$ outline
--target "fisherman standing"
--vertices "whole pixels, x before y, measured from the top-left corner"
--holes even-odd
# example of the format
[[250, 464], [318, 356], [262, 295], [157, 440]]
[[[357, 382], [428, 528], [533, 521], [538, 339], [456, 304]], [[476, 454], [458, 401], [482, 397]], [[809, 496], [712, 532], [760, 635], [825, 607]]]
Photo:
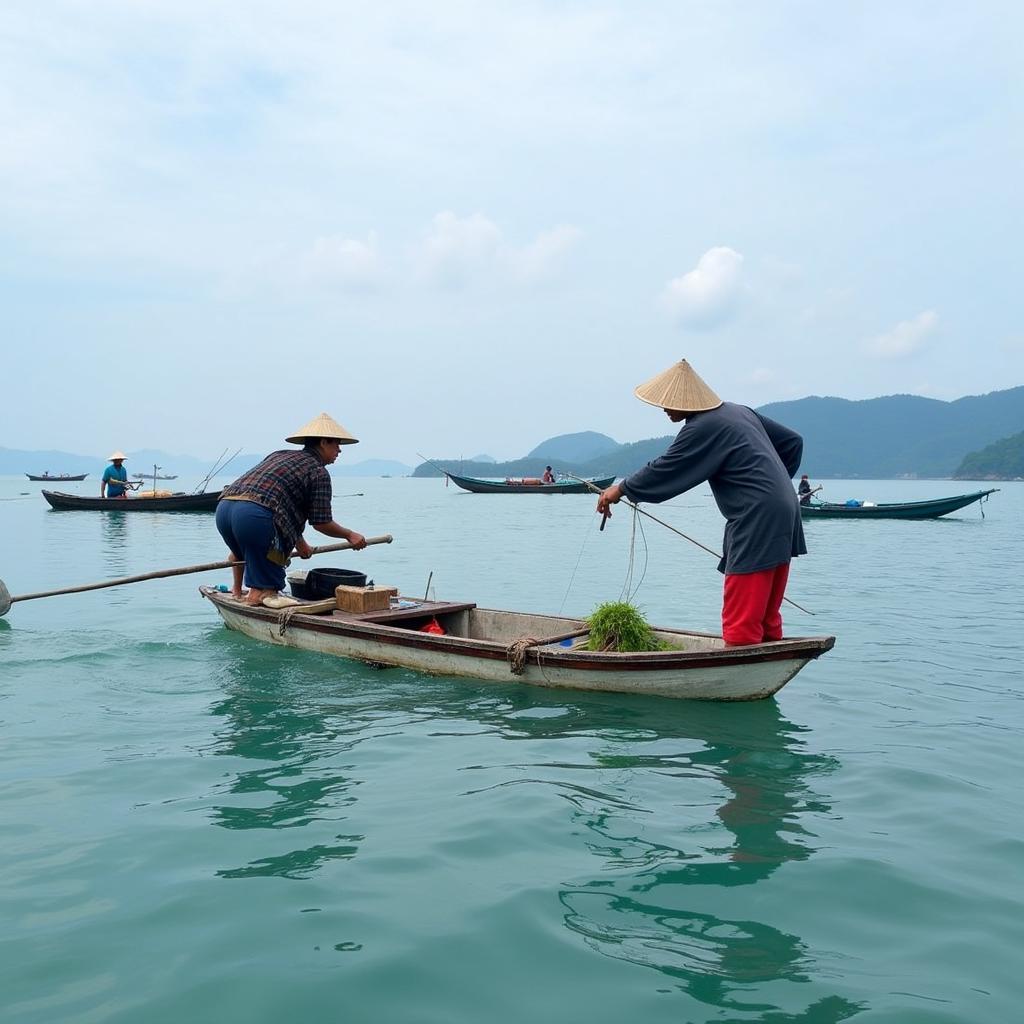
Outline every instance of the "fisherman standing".
[[706, 481], [726, 522], [720, 571], [725, 574], [722, 620], [723, 639], [728, 646], [754, 644], [783, 638], [781, 608], [792, 558], [806, 553], [801, 517], [791, 481], [801, 462], [803, 443], [800, 435], [744, 406], [722, 401], [683, 359], [669, 369], [634, 389], [638, 399], [662, 408], [673, 423], [686, 422], [666, 452], [632, 475], [602, 491], [596, 510], [611, 516], [611, 506], [625, 496], [633, 502], [664, 502]]
[[800, 479], [797, 490], [798, 497], [801, 505], [809, 505], [811, 497], [815, 492], [810, 486], [809, 479], [807, 474], [803, 474]]
[[111, 464], [105, 468], [101, 479], [100, 496], [110, 498], [125, 498], [128, 487], [127, 482], [127, 471], [123, 464], [126, 457], [122, 451], [118, 450], [109, 456]]
[[244, 561], [244, 582], [251, 590], [243, 596], [243, 565], [234, 565], [232, 595], [256, 606], [285, 588], [285, 571], [293, 546], [304, 559], [313, 552], [301, 534], [307, 522], [317, 531], [327, 536], [349, 541], [355, 550], [366, 547], [365, 536], [334, 521], [331, 505], [332, 485], [326, 467], [337, 460], [341, 445], [359, 443], [357, 439], [325, 412], [285, 439], [289, 443], [302, 445], [301, 450], [277, 450], [223, 490], [216, 512], [216, 526], [229, 548], [232, 561]]

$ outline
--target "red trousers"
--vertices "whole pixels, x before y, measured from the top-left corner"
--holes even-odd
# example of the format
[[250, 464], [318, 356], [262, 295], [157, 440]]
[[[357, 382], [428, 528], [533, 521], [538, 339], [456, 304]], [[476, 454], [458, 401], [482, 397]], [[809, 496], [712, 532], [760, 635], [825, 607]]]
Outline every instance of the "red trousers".
[[746, 645], [782, 639], [782, 620], [780, 609], [789, 575], [789, 562], [756, 573], [726, 575], [725, 580], [722, 616], [723, 638], [727, 645]]

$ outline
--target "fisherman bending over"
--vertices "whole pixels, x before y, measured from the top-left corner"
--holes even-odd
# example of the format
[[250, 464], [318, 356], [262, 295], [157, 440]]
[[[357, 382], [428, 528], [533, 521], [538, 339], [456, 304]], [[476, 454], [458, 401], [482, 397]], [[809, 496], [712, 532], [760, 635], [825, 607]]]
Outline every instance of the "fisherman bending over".
[[231, 561], [244, 561], [244, 582], [251, 589], [243, 595], [243, 565], [233, 565], [233, 596], [255, 606], [285, 588], [285, 567], [294, 547], [302, 558], [309, 558], [312, 550], [301, 534], [306, 522], [323, 535], [349, 541], [356, 550], [366, 547], [365, 536], [334, 521], [331, 508], [332, 486], [326, 467], [338, 459], [341, 444], [355, 444], [358, 440], [325, 412], [285, 440], [303, 446], [301, 450], [277, 450], [223, 490], [216, 512], [216, 526], [230, 550]]
[[634, 390], [641, 400], [664, 409], [672, 423], [686, 422], [666, 452], [624, 480], [603, 490], [596, 510], [611, 516], [611, 506], [624, 496], [634, 502], [663, 502], [707, 481], [726, 522], [720, 571], [725, 574], [722, 620], [723, 639], [727, 645], [755, 644], [783, 638], [781, 608], [792, 557], [807, 553], [800, 514], [791, 479], [799, 467], [803, 444], [799, 434], [744, 406], [723, 402], [684, 360]]

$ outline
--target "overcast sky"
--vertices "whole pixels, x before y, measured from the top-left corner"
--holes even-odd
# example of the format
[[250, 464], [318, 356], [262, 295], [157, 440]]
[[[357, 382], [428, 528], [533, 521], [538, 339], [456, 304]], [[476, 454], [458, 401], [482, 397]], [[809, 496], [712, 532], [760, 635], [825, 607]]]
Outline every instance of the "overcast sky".
[[345, 459], [521, 455], [548, 436], [593, 428], [626, 442], [669, 432], [664, 416], [633, 397], [631, 389], [684, 355], [722, 397], [752, 405], [818, 394], [856, 399], [903, 392], [948, 399], [1024, 384], [1021, 272], [1024, 6], [1016, 2], [624, 2], [556, 0], [540, 3], [141, 0], [35, 3], [0, 10], [0, 341], [4, 376], [0, 446], [94, 453], [148, 447], [212, 458], [225, 447], [266, 452], [318, 412], [327, 410], [363, 441]]

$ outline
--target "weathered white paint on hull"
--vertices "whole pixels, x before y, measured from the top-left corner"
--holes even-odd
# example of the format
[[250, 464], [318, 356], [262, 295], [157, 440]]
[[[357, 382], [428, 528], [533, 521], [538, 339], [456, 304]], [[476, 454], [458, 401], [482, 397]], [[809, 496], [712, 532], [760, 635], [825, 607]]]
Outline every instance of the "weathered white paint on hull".
[[[773, 695], [812, 659], [800, 658], [660, 670], [600, 670], [558, 666], [541, 656], [540, 664], [528, 663], [521, 675], [513, 675], [506, 659], [455, 654], [450, 651], [385, 643], [370, 637], [313, 631], [293, 625], [282, 636], [278, 622], [237, 613], [223, 603], [214, 603], [228, 627], [263, 642], [379, 664], [403, 667], [435, 675], [458, 676], [499, 683], [519, 682], [544, 687], [662, 696], [680, 699], [713, 700], [756, 700]], [[445, 643], [470, 648], [479, 647], [479, 642], [448, 636]]]
[[544, 666], [529, 666], [521, 679], [532, 684], [553, 687], [663, 696], [681, 699], [708, 700], [753, 700], [767, 698], [776, 692], [807, 663], [807, 659], [757, 663], [740, 668], [728, 666], [679, 670], [636, 672], [591, 672]]

